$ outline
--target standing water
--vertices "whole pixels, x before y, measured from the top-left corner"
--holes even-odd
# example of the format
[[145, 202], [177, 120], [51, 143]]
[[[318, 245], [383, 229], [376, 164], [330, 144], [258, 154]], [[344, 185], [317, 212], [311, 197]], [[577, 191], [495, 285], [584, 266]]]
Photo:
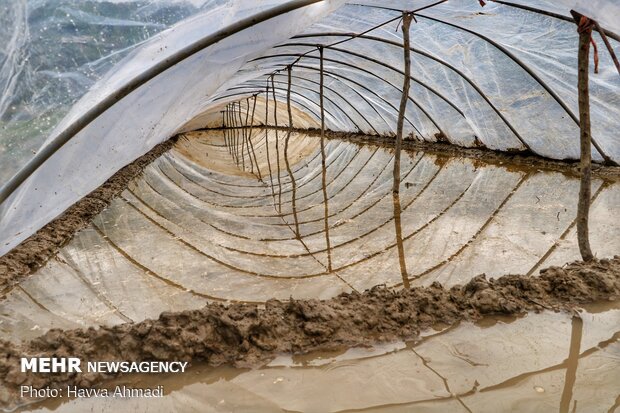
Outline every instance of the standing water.
[[[481, 273], [494, 278], [510, 273], [537, 276], [539, 269], [579, 259], [575, 223], [579, 179], [559, 172], [417, 151], [402, 153], [399, 196], [392, 195], [394, 153], [389, 148], [334, 139], [326, 140], [324, 152], [319, 137], [270, 129], [237, 130], [189, 133], [150, 166], [84, 230], [78, 233], [46, 266], [8, 292], [0, 304], [0, 333], [16, 342], [35, 338], [50, 329], [120, 324], [158, 317], [161, 312], [198, 308], [212, 301], [262, 303], [271, 298], [329, 298], [343, 292], [362, 291], [382, 283], [390, 288], [429, 285], [436, 281], [446, 286], [464, 283]], [[592, 306], [575, 315], [547, 312], [516, 318], [486, 318], [482, 322], [436, 327], [415, 341], [300, 356], [281, 355], [259, 369], [214, 368], [196, 364], [183, 376], [130, 375], [104, 385], [165, 386], [162, 399], [91, 398], [46, 400], [23, 408], [35, 411], [218, 411], [293, 411], [316, 412], [367, 411], [562, 411], [613, 411], [620, 403], [617, 385], [620, 381], [620, 302]], [[592, 248], [600, 258], [620, 252], [620, 182], [594, 179], [590, 224]]]

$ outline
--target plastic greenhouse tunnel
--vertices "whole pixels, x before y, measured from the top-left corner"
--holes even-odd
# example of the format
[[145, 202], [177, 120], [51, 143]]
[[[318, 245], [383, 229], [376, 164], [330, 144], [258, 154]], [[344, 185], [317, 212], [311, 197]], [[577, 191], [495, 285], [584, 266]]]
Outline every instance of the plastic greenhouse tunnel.
[[0, 411], [13, 412], [467, 412], [620, 412], [620, 1], [607, 0], [1, 0], [0, 5]]

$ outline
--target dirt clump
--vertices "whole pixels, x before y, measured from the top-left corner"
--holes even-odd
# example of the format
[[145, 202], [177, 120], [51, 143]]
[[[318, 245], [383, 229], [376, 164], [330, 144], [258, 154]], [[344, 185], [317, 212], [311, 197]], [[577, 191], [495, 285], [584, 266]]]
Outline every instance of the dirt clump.
[[19, 401], [19, 386], [62, 388], [68, 385], [90, 387], [115, 375], [96, 373], [33, 374], [20, 372], [20, 358], [37, 356], [58, 357], [77, 357], [86, 361], [202, 361], [214, 366], [226, 364], [243, 367], [260, 365], [279, 353], [300, 354], [318, 350], [330, 350], [348, 346], [363, 346], [381, 342], [415, 338], [421, 330], [437, 324], [450, 324], [464, 320], [477, 320], [487, 315], [518, 315], [528, 311], [555, 310], [574, 311], [577, 306], [589, 303], [620, 299], [620, 256], [588, 262], [576, 262], [563, 267], [551, 267], [540, 271], [540, 276], [507, 275], [497, 279], [488, 279], [481, 274], [464, 285], [446, 289], [437, 283], [424, 287], [396, 290], [378, 286], [361, 293], [344, 293], [328, 300], [269, 300], [262, 306], [241, 303], [225, 306], [214, 302], [200, 309], [175, 313], [163, 312], [158, 319], [106, 327], [69, 330], [51, 330], [36, 339], [18, 344], [0, 340], [0, 405], [13, 405]]
[[145, 167], [164, 153], [172, 148], [177, 139], [176, 137], [156, 146], [149, 152], [118, 171], [102, 185], [72, 206], [56, 219], [42, 228], [8, 253], [0, 258], [0, 295], [12, 286], [45, 264], [64, 245], [71, 240], [76, 232], [84, 228], [119, 194], [125, 189], [130, 181], [139, 176]]

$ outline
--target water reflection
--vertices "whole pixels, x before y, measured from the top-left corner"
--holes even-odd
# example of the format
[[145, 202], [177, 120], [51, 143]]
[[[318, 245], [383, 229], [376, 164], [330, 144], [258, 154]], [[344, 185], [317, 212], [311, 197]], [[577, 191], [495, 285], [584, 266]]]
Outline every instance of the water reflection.
[[425, 337], [415, 342], [389, 344], [372, 348], [361, 348], [309, 354], [302, 356], [280, 356], [262, 368], [254, 370], [236, 369], [229, 367], [211, 368], [196, 363], [186, 375], [139, 375], [127, 376], [105, 385], [110, 388], [119, 385], [142, 387], [164, 386], [166, 396], [161, 399], [50, 399], [28, 409], [40, 412], [53, 410], [58, 412], [128, 410], [156, 412], [162, 411], [309, 412], [401, 412], [406, 411], [443, 412], [552, 411], [565, 411], [567, 405], [570, 411], [614, 411], [620, 370], [618, 366], [619, 334], [612, 333], [618, 326], [620, 311], [609, 310], [601, 313], [584, 312], [573, 318], [567, 314], [548, 312], [509, 320], [497, 319], [490, 328], [468, 323], [427, 333]]
[[296, 189], [297, 187], [294, 175], [291, 169], [288, 153], [289, 142], [291, 134], [290, 130], [286, 136], [284, 150], [284, 157], [287, 171], [291, 184], [291, 205], [293, 216], [295, 228], [295, 235], [296, 239], [301, 240], [301, 234], [299, 228], [299, 223], [297, 215], [296, 200]]
[[[394, 175], [394, 152], [388, 149], [289, 132], [254, 128], [243, 133], [241, 129], [187, 134], [172, 151], [151, 164], [136, 181], [48, 264], [20, 286], [54, 314], [61, 312], [64, 317], [46, 316], [55, 323], [66, 326], [66, 319], [82, 319], [88, 313], [88, 323], [123, 321], [115, 309], [135, 320], [160, 313], [160, 307], [135, 305], [127, 295], [132, 287], [146, 296], [158, 296], [165, 309], [185, 308], [208, 300], [262, 302], [270, 298], [327, 298], [344, 291], [360, 291], [382, 283], [390, 286], [430, 284], [436, 280], [448, 286], [464, 282], [482, 272], [493, 278], [508, 273], [535, 273], [538, 268], [563, 264], [579, 257], [574, 226], [578, 180], [556, 172], [524, 169], [426, 153], [403, 151], [398, 175]], [[591, 219], [591, 242], [600, 257], [615, 255], [620, 249], [620, 222], [615, 218], [620, 210], [620, 184], [594, 180]], [[93, 297], [80, 312], [46, 294], [54, 281], [72, 285], [78, 297]], [[10, 295], [20, 304], [21, 318], [32, 318], [32, 299], [16, 290]], [[0, 325], [0, 329], [13, 330], [13, 322]], [[131, 286], [122, 274], [132, 274]], [[230, 111], [223, 116], [239, 117]]]
[[[448, 285], [461, 283], [478, 274], [533, 273], [539, 268], [578, 259], [574, 220], [579, 181], [556, 172], [525, 169], [419, 152], [403, 152], [396, 176], [392, 150], [297, 133], [256, 129], [188, 133], [171, 152], [158, 159], [48, 264], [11, 291], [0, 303], [0, 333], [16, 341], [34, 338], [50, 328], [74, 328], [89, 325], [110, 325], [156, 317], [162, 312], [201, 307], [207, 301], [263, 302], [271, 298], [327, 298], [344, 291], [362, 291], [380, 283], [390, 286], [429, 284], [436, 280]], [[547, 313], [477, 325], [454, 326], [416, 342], [387, 349], [358, 349], [297, 359], [278, 358], [262, 370], [198, 369], [195, 375], [162, 378], [169, 394], [155, 405], [143, 400], [78, 400], [45, 406], [63, 411], [142, 409], [152, 411], [217, 409], [223, 405], [234, 411], [404, 411], [416, 408], [426, 411], [475, 411], [540, 410], [541, 405], [567, 412], [584, 405], [603, 412], [614, 404], [618, 371], [620, 312], [607, 305], [572, 319], [564, 314]], [[620, 184], [594, 180], [591, 216], [591, 244], [601, 257], [619, 252]], [[150, 379], [142, 376], [123, 379], [146, 385]], [[223, 116], [238, 120], [231, 110]]]

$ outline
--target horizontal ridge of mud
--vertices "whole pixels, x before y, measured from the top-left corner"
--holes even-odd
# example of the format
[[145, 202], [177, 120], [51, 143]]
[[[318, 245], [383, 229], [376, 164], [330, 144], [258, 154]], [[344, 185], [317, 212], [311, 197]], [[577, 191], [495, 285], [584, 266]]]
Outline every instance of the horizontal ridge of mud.
[[146, 166], [173, 147], [177, 138], [173, 138], [156, 146], [150, 151], [133, 162], [119, 170], [102, 185], [69, 208], [64, 213], [31, 236], [9, 252], [0, 258], [0, 294], [42, 266], [64, 245], [69, 242], [77, 231], [84, 228], [119, 194], [126, 188], [129, 182], [140, 174]]
[[589, 263], [576, 262], [563, 267], [552, 267], [542, 270], [539, 276], [507, 275], [500, 278], [487, 280], [482, 274], [464, 285], [445, 289], [439, 284], [396, 291], [379, 286], [361, 293], [345, 293], [328, 300], [270, 300], [262, 307], [250, 304], [234, 304], [227, 306], [214, 303], [197, 310], [161, 314], [158, 319], [107, 327], [69, 330], [51, 330], [36, 339], [19, 344], [0, 340], [0, 405], [14, 405], [18, 400], [19, 385], [59, 388], [69, 385], [88, 387], [114, 376], [96, 373], [68, 374], [36, 374], [20, 372], [20, 358], [28, 356], [77, 357], [85, 361], [202, 361], [214, 366], [226, 363], [241, 367], [258, 365], [283, 352], [299, 354], [317, 350], [327, 350], [348, 346], [368, 345], [379, 342], [414, 338], [421, 330], [436, 324], [451, 324], [463, 320], [476, 320], [486, 315], [517, 315], [528, 311], [555, 310], [571, 310], [582, 304], [620, 299], [620, 256], [612, 259], [595, 260]]
[[[493, 164], [499, 164], [506, 168], [539, 168], [544, 170], [560, 172], [575, 177], [580, 177], [580, 168], [578, 160], [558, 160], [544, 157], [529, 151], [503, 151], [491, 149], [484, 146], [466, 147], [447, 142], [439, 136], [436, 142], [419, 140], [410, 135], [405, 137], [402, 143], [402, 150], [419, 151], [445, 156], [456, 156]], [[358, 132], [347, 132], [326, 130], [324, 136], [328, 139], [335, 139], [344, 140], [361, 145], [372, 145], [389, 148], [394, 148], [394, 136], [386, 135], [369, 135]], [[593, 162], [592, 167], [592, 177], [614, 182], [620, 181], [620, 167]], [[303, 129], [293, 128], [292, 131], [307, 134], [311, 136], [320, 136], [320, 129]], [[287, 132], [289, 128], [281, 126], [267, 126], [266, 129], [277, 129]], [[218, 127], [216, 128], [206, 128], [200, 130], [224, 130]], [[256, 127], [266, 128], [264, 125], [254, 125]], [[245, 127], [238, 127], [233, 129], [242, 129]]]

